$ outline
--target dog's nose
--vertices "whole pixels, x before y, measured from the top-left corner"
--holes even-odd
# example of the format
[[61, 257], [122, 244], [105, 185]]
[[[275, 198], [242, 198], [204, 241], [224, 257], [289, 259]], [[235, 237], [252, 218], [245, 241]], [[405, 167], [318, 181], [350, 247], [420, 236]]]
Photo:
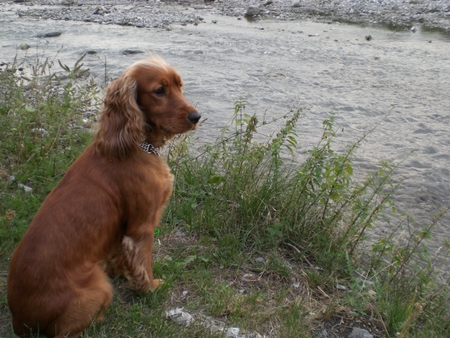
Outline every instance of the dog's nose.
[[196, 124], [197, 124], [201, 117], [201, 115], [195, 112], [191, 113], [188, 114], [188, 119], [191, 123], [195, 125]]

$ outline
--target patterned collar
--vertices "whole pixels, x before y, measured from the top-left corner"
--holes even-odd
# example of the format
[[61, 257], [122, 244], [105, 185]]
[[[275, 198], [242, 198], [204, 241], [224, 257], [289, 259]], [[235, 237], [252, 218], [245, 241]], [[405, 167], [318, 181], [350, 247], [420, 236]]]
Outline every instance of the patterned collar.
[[158, 148], [155, 147], [149, 143], [148, 143], [144, 141], [144, 142], [141, 143], [140, 146], [144, 151], [150, 154], [154, 154], [160, 156], [161, 156], [159, 151]]

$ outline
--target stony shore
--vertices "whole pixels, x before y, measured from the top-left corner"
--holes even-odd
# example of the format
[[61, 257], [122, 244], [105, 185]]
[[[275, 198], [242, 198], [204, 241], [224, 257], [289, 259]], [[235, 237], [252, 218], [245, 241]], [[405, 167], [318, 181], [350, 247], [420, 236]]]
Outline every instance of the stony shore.
[[168, 28], [173, 24], [201, 24], [204, 20], [201, 14], [205, 12], [213, 13], [218, 16], [231, 16], [240, 19], [246, 18], [254, 20], [274, 19], [279, 20], [290, 20], [310, 18], [331, 21], [338, 21], [363, 24], [382, 24], [397, 28], [413, 29], [419, 25], [425, 28], [450, 33], [450, 4], [448, 0], [213, 0], [180, 0], [176, 1], [142, 0], [15, 0], [11, 1], [0, 0], [0, 3], [12, 3], [21, 4], [17, 12], [19, 16], [58, 20], [71, 20], [151, 28]]

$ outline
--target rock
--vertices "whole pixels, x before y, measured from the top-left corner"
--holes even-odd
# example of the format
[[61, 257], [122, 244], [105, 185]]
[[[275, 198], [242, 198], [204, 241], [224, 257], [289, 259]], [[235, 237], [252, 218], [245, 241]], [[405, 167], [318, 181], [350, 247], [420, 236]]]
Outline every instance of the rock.
[[97, 7], [95, 11], [94, 10], [93, 15], [104, 15], [104, 12], [102, 7]]
[[256, 260], [255, 261], [259, 263], [265, 263], [265, 261], [263, 257], [258, 257], [254, 259]]
[[336, 289], [345, 291], [346, 289], [347, 291], [347, 287], [343, 285], [337, 284], [335, 285]]
[[144, 51], [136, 49], [127, 49], [122, 52], [123, 55], [131, 55], [144, 53]]
[[177, 230], [174, 235], [178, 237], [186, 237], [186, 233], [185, 232], [181, 230]]
[[246, 282], [250, 282], [255, 281], [255, 277], [254, 275], [250, 273], [247, 273], [242, 276], [242, 280]]
[[241, 332], [241, 329], [237, 327], [226, 327], [225, 323], [221, 321], [211, 317], [200, 314], [196, 314], [192, 315], [181, 308], [175, 308], [166, 312], [166, 317], [176, 322], [181, 325], [188, 326], [194, 322], [198, 325], [202, 326], [208, 329], [212, 333], [220, 333], [222, 337], [225, 332], [225, 337], [230, 338], [263, 338], [260, 334], [256, 332]]
[[37, 37], [40, 38], [44, 38], [57, 37], [61, 35], [62, 33], [58, 31], [54, 31], [56, 32], [51, 32], [42, 34], [38, 34]]
[[21, 183], [18, 183], [18, 187], [24, 189], [25, 192], [27, 193], [31, 193], [33, 189], [32, 188]]
[[26, 50], [30, 48], [30, 46], [28, 44], [24, 43], [22, 44], [18, 47], [22, 50]]
[[364, 329], [356, 328], [354, 327], [352, 331], [349, 336], [349, 338], [373, 338], [373, 335], [368, 332], [368, 331]]
[[166, 311], [166, 317], [172, 320], [181, 325], [189, 326], [194, 320], [194, 318], [188, 312], [184, 312], [182, 308], [177, 308], [172, 310]]
[[45, 38], [52, 37], [56, 37], [61, 36], [62, 32], [56, 31], [55, 32], [51, 32], [44, 34], [43, 38], [44, 37]]
[[292, 5], [292, 7], [299, 8], [297, 7], [301, 7], [301, 5], [300, 1], [294, 1]]
[[256, 16], [260, 14], [261, 10], [259, 7], [255, 6], [249, 6], [246, 11], [245, 16], [246, 17], [251, 17]]
[[[17, 182], [18, 187], [24, 189], [26, 193], [28, 193], [32, 192], [33, 189], [30, 187], [23, 184], [19, 182]], [[16, 182], [17, 180], [15, 176], [10, 176], [8, 180], [10, 182]]]
[[43, 135], [47, 135], [48, 133], [48, 131], [43, 128], [32, 128], [31, 131], [31, 133], [39, 133]]
[[236, 327], [229, 327], [226, 333], [226, 337], [229, 338], [234, 338], [239, 337], [240, 329]]

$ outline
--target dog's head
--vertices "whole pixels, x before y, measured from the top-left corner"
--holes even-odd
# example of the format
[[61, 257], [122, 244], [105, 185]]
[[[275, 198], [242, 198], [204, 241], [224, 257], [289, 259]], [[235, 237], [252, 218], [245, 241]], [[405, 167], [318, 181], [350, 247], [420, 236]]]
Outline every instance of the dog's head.
[[201, 116], [192, 104], [185, 99], [182, 93], [183, 85], [180, 75], [170, 66], [157, 56], [153, 56], [147, 60], [138, 61], [132, 65], [116, 80], [107, 87], [104, 102], [104, 108], [99, 119], [99, 126], [94, 143], [97, 151], [111, 159], [123, 159], [140, 150], [139, 145], [144, 140], [156, 147], [161, 147], [168, 140], [179, 134], [196, 129]]

